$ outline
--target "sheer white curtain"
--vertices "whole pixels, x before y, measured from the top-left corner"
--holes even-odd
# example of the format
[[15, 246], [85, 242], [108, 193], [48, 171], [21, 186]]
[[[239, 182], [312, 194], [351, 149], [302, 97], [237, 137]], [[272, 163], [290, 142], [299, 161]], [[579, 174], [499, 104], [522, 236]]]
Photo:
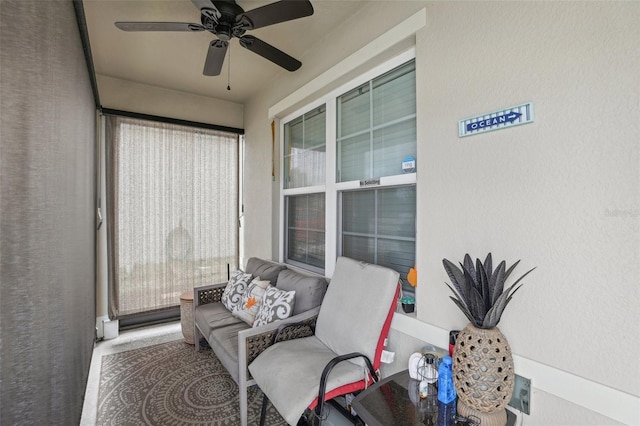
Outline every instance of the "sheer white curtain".
[[238, 134], [118, 116], [107, 116], [107, 131], [110, 213], [109, 217], [110, 253], [110, 316], [115, 318], [177, 306], [181, 294], [198, 286], [225, 281], [227, 277], [227, 268], [237, 268], [238, 256]]

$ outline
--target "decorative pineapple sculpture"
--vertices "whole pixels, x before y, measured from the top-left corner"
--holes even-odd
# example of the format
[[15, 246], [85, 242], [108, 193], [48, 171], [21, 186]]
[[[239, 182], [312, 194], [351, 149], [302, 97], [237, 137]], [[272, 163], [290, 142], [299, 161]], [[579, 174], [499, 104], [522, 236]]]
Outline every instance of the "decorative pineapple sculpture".
[[506, 338], [497, 327], [505, 308], [519, 288], [518, 283], [535, 268], [530, 269], [505, 290], [505, 283], [520, 261], [515, 262], [508, 270], [504, 260], [493, 270], [491, 252], [483, 262], [477, 259], [475, 265], [468, 253], [459, 268], [447, 259], [443, 259], [443, 264], [453, 286], [447, 284], [454, 294], [451, 298], [471, 322], [459, 333], [453, 358], [453, 370], [454, 382], [458, 396], [458, 413], [466, 417], [473, 415], [481, 419], [481, 425], [497, 426], [506, 424], [506, 413], [504, 409], [510, 400], [513, 389], [514, 377], [512, 353]]

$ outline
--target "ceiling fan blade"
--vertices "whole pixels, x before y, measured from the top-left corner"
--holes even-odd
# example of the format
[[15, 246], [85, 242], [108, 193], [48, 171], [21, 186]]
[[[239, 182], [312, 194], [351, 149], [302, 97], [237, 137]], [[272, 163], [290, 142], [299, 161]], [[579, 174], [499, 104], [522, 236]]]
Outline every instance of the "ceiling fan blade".
[[241, 22], [244, 29], [255, 29], [308, 16], [312, 15], [315, 12], [309, 0], [282, 0], [245, 12], [238, 16], [238, 22]]
[[213, 6], [212, 2], [209, 0], [191, 0], [194, 5], [200, 10], [204, 8], [212, 8]]
[[199, 24], [191, 23], [167, 22], [115, 22], [115, 26], [124, 31], [175, 31], [196, 32], [205, 30], [204, 26]]
[[222, 15], [221, 14], [211, 0], [192, 0], [192, 3], [199, 9], [201, 13], [210, 18], [214, 21], [217, 22]]
[[220, 40], [215, 40], [210, 43], [204, 67], [203, 74], [207, 76], [216, 76], [220, 74], [225, 58], [228, 45], [228, 42]]
[[294, 58], [271, 45], [251, 35], [245, 35], [239, 39], [241, 45], [247, 49], [284, 68], [290, 71], [295, 71], [301, 67], [302, 63]]

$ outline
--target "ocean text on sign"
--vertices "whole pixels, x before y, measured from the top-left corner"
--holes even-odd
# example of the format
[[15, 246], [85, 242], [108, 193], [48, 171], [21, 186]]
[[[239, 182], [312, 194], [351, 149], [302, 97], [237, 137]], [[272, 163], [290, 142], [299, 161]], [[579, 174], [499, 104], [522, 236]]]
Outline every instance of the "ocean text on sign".
[[532, 103], [527, 103], [467, 118], [459, 121], [459, 137], [477, 135], [533, 122], [534, 118], [534, 111]]
[[500, 124], [511, 123], [517, 119], [522, 116], [522, 113], [512, 112], [508, 114], [490, 118], [480, 121], [478, 121], [467, 124], [467, 131], [472, 131], [489, 127], [496, 126]]

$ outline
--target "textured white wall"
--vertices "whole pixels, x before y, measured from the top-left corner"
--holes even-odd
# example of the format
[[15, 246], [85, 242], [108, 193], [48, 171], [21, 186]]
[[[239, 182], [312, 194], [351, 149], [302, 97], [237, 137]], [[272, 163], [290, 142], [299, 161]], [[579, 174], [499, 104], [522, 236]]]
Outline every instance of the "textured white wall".
[[[427, 28], [418, 35], [419, 144], [418, 209], [418, 243], [420, 280], [419, 319], [446, 329], [463, 327], [467, 321], [449, 301], [441, 259], [461, 260], [466, 252], [478, 258], [491, 251], [496, 259], [521, 260], [520, 273], [537, 266], [507, 309], [500, 326], [518, 354], [638, 396], [639, 390], [640, 311], [637, 278], [640, 273], [639, 83], [640, 57], [640, 3], [474, 3], [458, 4], [435, 3], [429, 8]], [[535, 123], [460, 139], [457, 135], [457, 120], [528, 101], [535, 103]], [[606, 352], [607, 368], [594, 364]]]
[[[245, 107], [248, 173], [245, 229], [248, 254], [277, 256], [278, 182], [271, 182], [271, 135], [266, 110], [344, 58], [426, 5], [428, 25], [416, 35], [418, 110], [418, 320], [443, 330], [462, 328], [467, 321], [450, 300], [441, 259], [461, 260], [465, 253], [482, 258], [491, 250], [496, 260], [523, 260], [516, 273], [537, 266], [508, 308], [500, 325], [517, 355], [640, 397], [640, 331], [640, 297], [637, 281], [640, 270], [640, 135], [640, 54], [640, 2], [393, 2], [372, 2], [338, 32], [329, 33], [303, 61], [303, 69], [278, 80]], [[462, 139], [457, 136], [458, 119], [532, 101], [537, 115], [534, 123]], [[534, 377], [533, 412], [526, 424], [615, 424], [589, 410], [535, 389]]]
[[226, 101], [158, 87], [124, 80], [102, 75], [97, 75], [97, 80], [100, 91], [100, 100], [103, 107], [113, 109], [212, 124], [223, 126], [239, 128], [243, 128], [244, 114], [243, 105]]

